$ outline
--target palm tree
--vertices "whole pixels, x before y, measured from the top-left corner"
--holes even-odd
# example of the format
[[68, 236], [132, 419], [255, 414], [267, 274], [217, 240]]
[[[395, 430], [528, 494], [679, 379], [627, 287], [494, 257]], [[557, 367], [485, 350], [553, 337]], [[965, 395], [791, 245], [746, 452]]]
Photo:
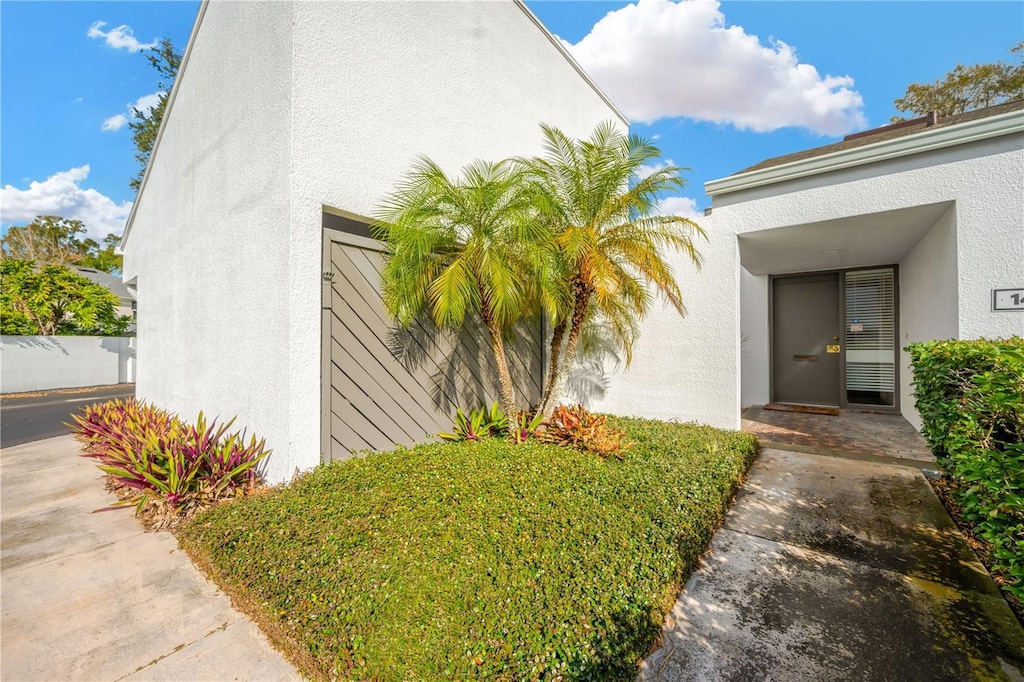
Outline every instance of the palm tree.
[[463, 169], [461, 178], [452, 180], [431, 160], [422, 156], [392, 194], [380, 206], [375, 217], [374, 234], [386, 244], [385, 263], [382, 274], [385, 308], [404, 327], [426, 311], [440, 328], [460, 328], [468, 314], [479, 314], [487, 328], [498, 374], [503, 409], [511, 419], [519, 412], [502, 336], [516, 322], [535, 311], [539, 299], [554, 307], [550, 292], [556, 290], [553, 262], [556, 252], [546, 225], [532, 218], [535, 197], [521, 169], [508, 162], [494, 163], [476, 161]]
[[622, 134], [610, 121], [599, 125], [587, 140], [573, 140], [555, 127], [542, 125], [545, 140], [543, 157], [517, 160], [535, 194], [534, 203], [558, 247], [564, 281], [571, 294], [566, 303], [551, 312], [554, 321], [549, 366], [540, 410], [549, 415], [561, 396], [583, 329], [591, 316], [609, 332], [629, 364], [640, 321], [650, 309], [654, 292], [660, 292], [680, 314], [685, 314], [681, 293], [664, 255], [666, 248], [683, 252], [698, 267], [702, 260], [692, 240], [707, 237], [698, 224], [682, 216], [658, 215], [659, 197], [685, 187], [679, 167], [659, 164], [660, 150], [639, 136]]

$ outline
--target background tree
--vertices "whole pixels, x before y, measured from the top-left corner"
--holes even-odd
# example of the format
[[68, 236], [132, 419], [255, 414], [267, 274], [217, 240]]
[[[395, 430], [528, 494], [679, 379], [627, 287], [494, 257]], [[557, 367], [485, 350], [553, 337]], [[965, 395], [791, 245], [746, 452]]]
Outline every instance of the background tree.
[[120, 242], [120, 237], [112, 232], [104, 238], [101, 245], [89, 238], [83, 242], [87, 248], [86, 253], [78, 263], [78, 265], [95, 269], [114, 274], [120, 274], [123, 266], [123, 256], [118, 254], [116, 250]]
[[[1024, 40], [1010, 50], [1016, 59], [1016, 64], [1001, 61], [970, 66], [958, 65], [944, 77], [930, 84], [913, 84], [908, 87], [904, 96], [894, 101], [895, 110], [917, 116], [924, 116], [934, 110], [941, 116], [948, 116], [1024, 98]], [[893, 116], [892, 122], [905, 121], [907, 117]]]
[[4, 258], [0, 263], [0, 333], [16, 335], [90, 335], [115, 336], [124, 334], [132, 318], [117, 314], [118, 299], [112, 292], [62, 266], [50, 265], [38, 269], [32, 261]]
[[140, 165], [137, 175], [129, 181], [129, 185], [137, 191], [141, 184], [166, 108], [168, 98], [179, 69], [182, 55], [175, 48], [169, 39], [163, 38], [157, 46], [147, 51], [145, 57], [159, 74], [158, 87], [160, 92], [157, 105], [147, 111], [133, 109], [134, 120], [129, 122], [137, 152], [135, 156]]
[[3, 258], [34, 261], [40, 265], [78, 265], [114, 273], [121, 271], [123, 257], [115, 252], [120, 237], [110, 233], [103, 241], [102, 245], [90, 238], [82, 238], [87, 233], [83, 222], [56, 216], [37, 216], [30, 224], [22, 226], [12, 226], [0, 241], [0, 252]]
[[384, 304], [391, 315], [405, 327], [425, 311], [440, 328], [461, 328], [467, 316], [478, 314], [486, 326], [496, 365], [503, 409], [511, 418], [518, 414], [517, 399], [508, 364], [503, 337], [514, 323], [535, 311], [538, 294], [544, 283], [543, 272], [553, 273], [554, 269], [540, 265], [554, 254], [544, 225], [530, 218], [533, 207], [531, 194], [521, 174], [508, 163], [495, 164], [479, 161], [464, 168], [460, 179], [451, 179], [433, 162], [423, 157], [378, 211], [374, 231], [387, 247], [382, 279]]
[[624, 356], [628, 366], [641, 321], [651, 307], [654, 292], [660, 292], [681, 315], [685, 313], [681, 293], [665, 256], [668, 251], [681, 251], [698, 267], [701, 261], [692, 238], [706, 236], [696, 223], [684, 217], [656, 215], [660, 197], [685, 187], [679, 167], [667, 165], [641, 177], [643, 167], [659, 167], [660, 150], [641, 137], [620, 133], [611, 122], [599, 125], [587, 140], [573, 140], [556, 128], [543, 125], [545, 156], [518, 161], [540, 192], [535, 203], [548, 230], [554, 235], [563, 269], [561, 279], [571, 293], [567, 304], [554, 311], [549, 367], [542, 398], [541, 412], [549, 415], [562, 395], [583, 332], [589, 321], [601, 325]]

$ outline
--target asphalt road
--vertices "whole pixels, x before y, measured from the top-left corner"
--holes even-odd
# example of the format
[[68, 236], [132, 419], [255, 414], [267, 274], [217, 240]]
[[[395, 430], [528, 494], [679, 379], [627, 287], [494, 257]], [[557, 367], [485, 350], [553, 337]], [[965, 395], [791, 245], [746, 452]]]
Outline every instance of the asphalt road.
[[105, 386], [92, 389], [78, 389], [43, 392], [31, 395], [0, 398], [0, 447], [7, 447], [66, 434], [71, 431], [63, 423], [71, 421], [71, 416], [87, 405], [112, 399], [134, 396], [135, 384], [121, 384], [114, 386]]

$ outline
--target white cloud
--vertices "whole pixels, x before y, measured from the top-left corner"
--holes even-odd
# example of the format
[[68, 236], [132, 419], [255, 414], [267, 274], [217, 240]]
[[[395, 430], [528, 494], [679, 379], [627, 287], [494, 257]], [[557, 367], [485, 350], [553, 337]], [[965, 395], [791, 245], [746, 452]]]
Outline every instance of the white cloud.
[[33, 180], [25, 190], [8, 185], [0, 189], [0, 223], [31, 221], [36, 215], [54, 215], [83, 221], [90, 237], [101, 238], [110, 233], [122, 234], [132, 203], [127, 201], [117, 204], [109, 197], [92, 188], [84, 188], [80, 185], [88, 176], [91, 167], [87, 164], [82, 166], [53, 174], [42, 182]]
[[[159, 103], [159, 97], [163, 92], [159, 91], [141, 97], [133, 103], [126, 105], [127, 111], [133, 116], [135, 109], [147, 114]], [[101, 131], [117, 131], [124, 127], [129, 121], [128, 115], [122, 114], [116, 114], [104, 120], [101, 126]]]
[[727, 26], [718, 0], [641, 0], [604, 16], [578, 44], [563, 43], [613, 101], [634, 121], [649, 123], [663, 118], [682, 117], [732, 124], [738, 128], [764, 132], [784, 127], [801, 127], [826, 135], [838, 135], [866, 125], [861, 96], [854, 90], [851, 76], [821, 76], [813, 65], [799, 62], [794, 48], [776, 39], [766, 46], [739, 26]]
[[703, 218], [703, 212], [697, 209], [696, 200], [690, 197], [676, 196], [663, 198], [656, 212], [657, 215], [671, 215], [678, 216], [692, 220], [699, 223], [701, 218]]
[[666, 159], [666, 160], [649, 164], [643, 164], [638, 167], [636, 175], [638, 180], [644, 179], [657, 171], [668, 167], [675, 164], [672, 159]]
[[141, 43], [136, 39], [130, 26], [121, 25], [106, 31], [101, 30], [107, 23], [103, 21], [97, 21], [92, 24], [87, 32], [87, 36], [91, 38], [102, 38], [108, 46], [117, 49], [124, 49], [132, 53], [153, 48], [158, 44], [156, 39], [149, 43]]
[[127, 117], [123, 114], [117, 114], [104, 120], [101, 126], [101, 130], [106, 131], [118, 131], [128, 123]]
[[136, 109], [144, 113], [147, 113], [158, 105], [160, 96], [164, 93], [162, 91], [158, 91], [141, 97], [135, 103], [129, 106], [130, 109]]

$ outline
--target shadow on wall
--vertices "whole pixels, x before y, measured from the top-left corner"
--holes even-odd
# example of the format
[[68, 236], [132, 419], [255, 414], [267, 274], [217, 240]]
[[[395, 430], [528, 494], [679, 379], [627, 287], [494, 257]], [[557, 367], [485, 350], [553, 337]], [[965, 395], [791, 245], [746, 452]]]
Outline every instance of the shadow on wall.
[[5, 335], [3, 338], [3, 345], [8, 345], [23, 348], [32, 348], [49, 351], [58, 351], [67, 356], [71, 355], [68, 351], [60, 342], [59, 337], [49, 336], [12, 336]]
[[101, 348], [111, 353], [123, 355], [127, 358], [135, 358], [135, 349], [125, 341], [127, 337], [102, 337], [100, 344]]
[[[435, 408], [447, 415], [453, 415], [456, 408], [472, 408], [500, 401], [500, 390], [486, 328], [478, 316], [470, 316], [459, 331], [439, 329], [429, 318], [421, 316], [407, 329], [392, 329], [388, 349], [413, 376], [426, 378], [423, 382], [430, 392]], [[520, 403], [539, 403], [542, 371], [539, 321], [527, 321], [516, 326], [505, 340], [510, 372]]]
[[18, 392], [114, 384], [134, 381], [134, 337], [66, 336], [28, 336], [2, 335], [0, 339], [0, 377], [4, 392]]
[[588, 409], [592, 409], [593, 404], [606, 396], [610, 382], [610, 377], [623, 365], [623, 359], [616, 348], [611, 336], [603, 326], [594, 325], [586, 329], [578, 347], [577, 355], [566, 381], [566, 385], [561, 402], [567, 404], [579, 403]]

